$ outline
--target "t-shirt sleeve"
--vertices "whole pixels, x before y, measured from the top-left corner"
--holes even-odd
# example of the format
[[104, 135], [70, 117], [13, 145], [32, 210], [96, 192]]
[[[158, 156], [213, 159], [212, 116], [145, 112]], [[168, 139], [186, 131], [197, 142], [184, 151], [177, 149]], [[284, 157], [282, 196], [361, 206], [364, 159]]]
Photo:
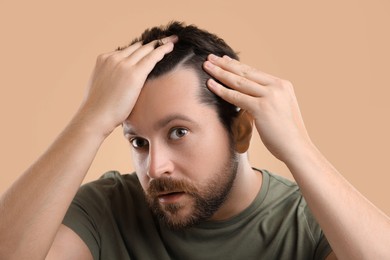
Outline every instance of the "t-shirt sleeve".
[[104, 212], [105, 208], [104, 205], [98, 205], [99, 198], [99, 194], [93, 184], [86, 184], [80, 188], [72, 202], [63, 220], [63, 224], [72, 229], [86, 244], [90, 250], [94, 258], [99, 260], [100, 244], [99, 227], [101, 227], [104, 220]]

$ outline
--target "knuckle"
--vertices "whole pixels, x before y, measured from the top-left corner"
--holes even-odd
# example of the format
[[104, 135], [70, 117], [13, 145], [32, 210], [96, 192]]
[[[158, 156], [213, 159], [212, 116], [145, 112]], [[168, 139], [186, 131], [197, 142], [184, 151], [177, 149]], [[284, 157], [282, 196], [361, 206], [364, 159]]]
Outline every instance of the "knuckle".
[[241, 66], [240, 69], [240, 75], [244, 77], [246, 77], [252, 74], [257, 70], [249, 66], [243, 64], [239, 65]]
[[103, 65], [114, 66], [119, 63], [121, 59], [120, 58], [119, 56], [114, 54], [106, 53], [107, 54], [102, 54], [97, 57], [97, 64], [99, 65]]
[[246, 84], [247, 86], [248, 80], [246, 78], [242, 77], [238, 77], [235, 84], [237, 86], [235, 87], [241, 88], [245, 86]]
[[230, 66], [234, 65], [235, 66], [242, 64], [238, 61], [234, 59], [230, 59], [225, 62]]
[[121, 58], [117, 55], [111, 55], [107, 57], [106, 60], [109, 64], [116, 64], [121, 63]]
[[229, 73], [226, 71], [218, 67], [215, 67], [214, 70], [215, 74], [221, 76], [219, 77], [225, 78], [229, 76]]
[[287, 90], [291, 88], [292, 86], [291, 82], [290, 82], [287, 80], [286, 80], [279, 78], [275, 78], [272, 80], [273, 85], [278, 89], [283, 90]]
[[293, 92], [293, 86], [291, 82], [290, 81], [278, 78], [274, 78], [276, 79], [273, 79], [274, 87], [268, 88], [267, 95], [268, 97], [273, 99], [277, 99], [281, 97], [287, 95], [285, 94]]
[[291, 82], [287, 80], [281, 80], [281, 87], [286, 90], [289, 90], [293, 89], [293, 86]]
[[130, 69], [132, 66], [132, 64], [125, 60], [120, 60], [122, 61], [116, 61], [117, 66], [116, 64], [116, 66], [119, 71], [131, 71]]
[[231, 99], [233, 103], [236, 103], [238, 101], [240, 97], [239, 92], [235, 91], [232, 91], [231, 94]]
[[108, 56], [108, 54], [104, 53], [105, 54], [101, 54], [97, 56], [96, 62], [97, 64], [101, 64], [104, 63]]
[[273, 80], [273, 84], [278, 87], [284, 86], [282, 85], [284, 84], [282, 79], [278, 78], [274, 78]]

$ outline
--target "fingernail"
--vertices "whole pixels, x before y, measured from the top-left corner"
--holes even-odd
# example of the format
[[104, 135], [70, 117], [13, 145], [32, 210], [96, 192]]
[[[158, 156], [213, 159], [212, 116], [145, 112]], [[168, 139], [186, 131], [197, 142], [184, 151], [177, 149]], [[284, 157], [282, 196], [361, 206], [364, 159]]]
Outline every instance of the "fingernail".
[[213, 54], [211, 54], [210, 53], [209, 58], [211, 61], [214, 61], [218, 60], [219, 57]]
[[214, 79], [210, 78], [208, 81], [208, 86], [212, 88], [216, 88], [217, 87], [217, 83]]
[[210, 69], [214, 67], [214, 64], [210, 63], [212, 62], [206, 61], [205, 61], [204, 65], [206, 66], [204, 67], [210, 68]]
[[175, 44], [178, 40], [178, 36], [177, 35], [173, 35], [171, 36], [172, 42], [175, 42]]
[[160, 41], [164, 44], [171, 42], [176, 43], [178, 40], [178, 36], [174, 35], [169, 35], [171, 36], [167, 36], [159, 40]]
[[224, 55], [223, 58], [229, 61], [233, 59], [228, 56], [228, 55]]

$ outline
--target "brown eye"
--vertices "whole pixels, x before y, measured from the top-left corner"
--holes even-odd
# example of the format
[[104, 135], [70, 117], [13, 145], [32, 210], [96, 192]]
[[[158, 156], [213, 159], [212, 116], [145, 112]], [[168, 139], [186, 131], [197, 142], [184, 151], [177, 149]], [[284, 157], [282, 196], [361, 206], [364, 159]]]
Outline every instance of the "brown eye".
[[148, 145], [148, 141], [146, 139], [140, 138], [134, 138], [130, 140], [131, 145], [135, 148], [142, 148]]
[[177, 128], [173, 129], [170, 133], [169, 138], [173, 140], [177, 140], [183, 137], [188, 134], [188, 130], [184, 128]]

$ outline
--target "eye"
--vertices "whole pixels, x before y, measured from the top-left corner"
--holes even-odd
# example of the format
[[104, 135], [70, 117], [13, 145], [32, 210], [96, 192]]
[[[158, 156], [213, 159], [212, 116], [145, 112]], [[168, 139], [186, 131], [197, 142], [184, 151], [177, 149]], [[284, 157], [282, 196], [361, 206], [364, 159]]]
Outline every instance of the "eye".
[[148, 145], [148, 141], [146, 139], [140, 138], [132, 138], [130, 141], [131, 145], [135, 148], [143, 148]]
[[169, 138], [173, 140], [177, 140], [183, 137], [188, 134], [188, 130], [184, 128], [175, 128], [170, 132], [169, 137]]

